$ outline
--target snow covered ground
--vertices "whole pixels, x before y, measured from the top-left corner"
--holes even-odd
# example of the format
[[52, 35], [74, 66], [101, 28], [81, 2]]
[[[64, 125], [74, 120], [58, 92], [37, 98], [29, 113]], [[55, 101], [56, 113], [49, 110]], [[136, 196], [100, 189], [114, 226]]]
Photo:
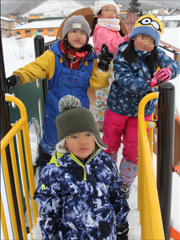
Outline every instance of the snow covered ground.
[[[21, 67], [35, 59], [34, 44], [34, 37], [21, 40], [23, 41], [22, 45], [21, 52], [18, 44], [16, 39], [14, 38], [2, 38], [4, 56], [5, 68], [5, 72], [7, 77], [11, 75], [13, 71]], [[129, 214], [128, 219], [130, 225], [130, 229], [129, 238], [133, 240], [140, 239], [140, 232], [139, 217], [139, 213], [137, 210], [137, 189], [138, 187], [137, 182], [137, 178], [133, 184], [132, 184], [130, 197], [128, 200], [131, 210]], [[180, 178], [177, 174], [173, 173], [172, 201], [171, 216], [171, 225], [180, 233]], [[171, 29], [167, 28], [166, 27], [161, 39], [162, 40], [180, 49], [180, 27], [179, 28], [175, 28]], [[171, 82], [176, 86], [176, 95], [175, 99], [178, 110], [180, 113], [180, 76]], [[46, 43], [55, 39], [50, 37], [44, 36]], [[122, 155], [122, 147], [119, 152], [118, 159], [120, 163]], [[154, 162], [153, 160], [154, 170], [156, 167], [156, 157], [154, 154]], [[166, 53], [173, 58], [173, 54]], [[35, 240], [36, 239], [41, 239], [36, 236]], [[90, 43], [92, 43], [92, 39], [90, 39]], [[37, 234], [36, 230], [33, 234]]]
[[77, 10], [86, 7], [72, 0], [65, 1], [51, 0], [46, 0], [48, 1], [44, 2], [35, 8], [31, 10], [22, 16], [28, 18], [28, 15], [31, 14], [44, 13], [44, 17], [52, 17], [67, 16], [73, 12]]

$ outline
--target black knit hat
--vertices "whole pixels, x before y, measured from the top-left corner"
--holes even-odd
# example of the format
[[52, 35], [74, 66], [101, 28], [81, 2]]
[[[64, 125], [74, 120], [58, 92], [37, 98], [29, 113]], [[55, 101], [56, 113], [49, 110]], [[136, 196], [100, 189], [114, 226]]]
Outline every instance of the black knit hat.
[[75, 97], [71, 95], [68, 95], [60, 99], [59, 103], [59, 107], [60, 113], [56, 118], [56, 126], [57, 128], [59, 141], [56, 146], [56, 150], [62, 149], [62, 142], [64, 146], [65, 140], [65, 138], [70, 135], [84, 132], [88, 132], [93, 134], [95, 138], [95, 140], [98, 146], [103, 149], [107, 149], [107, 145], [103, 142], [100, 136], [99, 131], [94, 118], [93, 114], [88, 109], [81, 107], [81, 105], [80, 100]]

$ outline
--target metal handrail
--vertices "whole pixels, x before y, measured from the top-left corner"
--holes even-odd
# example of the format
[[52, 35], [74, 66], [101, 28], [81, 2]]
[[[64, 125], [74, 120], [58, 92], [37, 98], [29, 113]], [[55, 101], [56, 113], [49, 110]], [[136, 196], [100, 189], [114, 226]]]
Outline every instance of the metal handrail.
[[180, 49], [173, 46], [163, 41], [160, 41], [159, 47], [160, 47], [175, 54], [180, 54]]
[[[27, 233], [24, 216], [23, 207], [21, 196], [20, 185], [17, 165], [15, 152], [14, 139], [15, 135], [17, 138], [17, 149], [19, 156], [19, 160], [21, 168], [22, 180], [28, 219], [30, 231], [32, 231], [33, 227], [33, 221], [34, 219], [34, 224], [36, 224], [38, 215], [38, 208], [37, 204], [33, 199], [35, 189], [35, 185], [31, 153], [29, 134], [28, 123], [26, 109], [23, 103], [17, 98], [6, 93], [5, 98], [6, 102], [11, 102], [15, 103], [18, 107], [20, 112], [20, 120], [17, 121], [10, 130], [1, 141], [1, 154], [2, 164], [7, 194], [13, 231], [14, 235], [14, 239], [19, 239], [17, 227], [17, 222], [15, 216], [15, 211], [13, 201], [12, 194], [9, 177], [9, 173], [7, 163], [6, 151], [6, 147], [10, 147], [11, 158], [13, 170], [13, 173], [15, 181], [15, 186], [21, 223], [22, 229], [23, 238], [27, 240]], [[1, 219], [2, 217], [2, 222], [4, 234], [7, 235], [7, 228], [2, 214]], [[32, 206], [33, 214], [33, 220], [32, 218], [31, 211], [30, 202], [30, 198]], [[23, 145], [24, 143], [25, 159], [23, 153]], [[28, 185], [29, 183], [30, 195], [29, 200]], [[27, 177], [26, 174], [25, 163], [27, 167]], [[22, 131], [22, 137], [20, 136]], [[3, 205], [0, 206], [3, 208]]]
[[152, 158], [153, 158], [152, 153], [152, 149], [151, 145], [153, 141], [153, 139], [151, 136], [148, 140], [147, 130], [147, 126], [149, 126], [149, 121], [147, 124], [144, 119], [144, 112], [145, 106], [151, 99], [158, 98], [158, 92], [154, 93], [151, 93], [145, 96], [141, 101], [139, 105], [138, 112], [138, 209], [140, 212], [141, 235], [141, 239], [148, 239], [161, 240], [165, 239], [161, 214], [158, 195], [155, 178], [154, 174]]

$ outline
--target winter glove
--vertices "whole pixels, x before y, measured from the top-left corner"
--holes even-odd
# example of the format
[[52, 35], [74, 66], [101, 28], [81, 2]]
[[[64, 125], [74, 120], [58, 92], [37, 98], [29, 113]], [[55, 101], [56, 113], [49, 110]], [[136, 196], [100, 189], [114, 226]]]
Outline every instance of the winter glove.
[[126, 224], [121, 226], [117, 225], [116, 227], [117, 235], [117, 240], [128, 240], [129, 225], [127, 222]]
[[11, 75], [10, 77], [6, 78], [6, 84], [8, 88], [9, 89], [14, 86], [20, 85], [19, 84], [21, 81], [21, 79], [19, 75]]
[[113, 58], [113, 54], [108, 51], [108, 47], [104, 44], [103, 44], [101, 49], [101, 53], [99, 59], [98, 68], [105, 72], [109, 69], [109, 66], [110, 62]]
[[159, 70], [154, 73], [154, 77], [150, 80], [150, 86], [151, 88], [157, 85], [161, 82], [168, 81], [171, 79], [172, 74], [172, 70], [169, 68], [164, 68], [160, 70]]

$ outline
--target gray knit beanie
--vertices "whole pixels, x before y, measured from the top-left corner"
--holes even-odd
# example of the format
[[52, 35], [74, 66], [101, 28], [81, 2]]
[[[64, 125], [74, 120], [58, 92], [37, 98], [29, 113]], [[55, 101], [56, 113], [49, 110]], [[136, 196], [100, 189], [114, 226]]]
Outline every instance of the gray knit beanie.
[[63, 32], [63, 39], [64, 39], [68, 32], [75, 29], [77, 30], [81, 30], [85, 32], [87, 35], [89, 40], [90, 34], [90, 28], [89, 24], [84, 17], [85, 16], [77, 15], [79, 16], [74, 15], [76, 16], [72, 16], [71, 18], [67, 19], [64, 25]]
[[[84, 132], [88, 132], [93, 134], [95, 138], [95, 140], [98, 146], [102, 149], [107, 149], [107, 145], [103, 142], [100, 136], [99, 131], [94, 118], [93, 114], [88, 109], [81, 107], [81, 105], [80, 100], [75, 97], [71, 95], [67, 95], [59, 100], [59, 107], [60, 113], [56, 118], [56, 126], [57, 128], [59, 141], [56, 146], [56, 150], [59, 152], [63, 152], [61, 151], [65, 143], [65, 141], [66, 137], [75, 134]], [[61, 149], [60, 151], [58, 150]]]

